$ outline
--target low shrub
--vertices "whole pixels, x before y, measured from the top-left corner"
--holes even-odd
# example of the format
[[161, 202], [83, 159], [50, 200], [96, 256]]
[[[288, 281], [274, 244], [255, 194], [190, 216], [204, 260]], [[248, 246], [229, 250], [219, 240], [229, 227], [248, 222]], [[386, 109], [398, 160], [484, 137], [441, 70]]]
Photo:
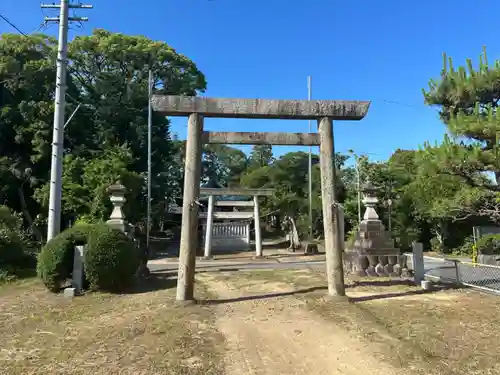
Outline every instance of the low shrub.
[[35, 258], [31, 253], [27, 251], [28, 245], [24, 235], [25, 234], [22, 225], [22, 218], [14, 213], [6, 206], [0, 206], [0, 269], [7, 273], [15, 275], [18, 270], [34, 267], [36, 263]]
[[472, 235], [467, 237], [466, 237], [463, 243], [460, 247], [456, 248], [453, 250], [453, 254], [459, 256], [472, 256], [474, 241], [474, 239]]
[[74, 246], [86, 245], [90, 233], [93, 229], [93, 225], [83, 224], [79, 224], [62, 232], [58, 235], [50, 240], [42, 249], [38, 257], [37, 270], [37, 274], [44, 284], [51, 292], [59, 292], [62, 283], [66, 282], [72, 275], [74, 256]]
[[500, 234], [490, 234], [492, 235], [487, 235], [480, 238], [477, 242], [477, 248], [478, 254], [487, 255], [500, 255]]
[[137, 271], [140, 265], [140, 256], [132, 241], [121, 231], [113, 229], [106, 225], [96, 225], [88, 238], [87, 247], [85, 254], [85, 268], [86, 276], [92, 290], [120, 291], [130, 286], [134, 283]]
[[3, 229], [5, 228], [0, 228], [0, 268], [4, 269], [12, 267], [14, 268], [22, 265], [25, 256], [23, 244], [21, 240], [18, 235], [14, 232]]
[[78, 224], [64, 231], [47, 243], [43, 248], [38, 258], [37, 273], [45, 285], [50, 291], [57, 292], [61, 289], [62, 284], [72, 277], [75, 246], [85, 245], [84, 266], [84, 285], [88, 285], [93, 290], [119, 291], [131, 285], [135, 279], [136, 272], [139, 266], [139, 254], [133, 243], [123, 232], [111, 228], [105, 224]]

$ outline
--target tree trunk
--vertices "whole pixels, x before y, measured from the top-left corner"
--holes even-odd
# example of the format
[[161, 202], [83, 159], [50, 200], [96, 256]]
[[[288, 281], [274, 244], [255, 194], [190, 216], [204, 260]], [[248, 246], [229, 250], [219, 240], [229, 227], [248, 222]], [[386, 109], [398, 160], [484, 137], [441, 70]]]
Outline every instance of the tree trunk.
[[35, 225], [33, 220], [28, 210], [22, 186], [17, 189], [21, 207], [23, 214], [34, 234], [37, 240], [41, 243], [44, 241], [43, 236], [39, 228]]
[[296, 226], [294, 218], [290, 216], [288, 216], [284, 219], [290, 224], [289, 234], [290, 232], [290, 242], [289, 249], [295, 250], [300, 248], [301, 246], [299, 235]]
[[441, 249], [441, 251], [445, 252], [447, 250], [446, 241], [447, 236], [448, 232], [448, 226], [446, 221], [439, 221], [436, 227], [435, 231], [436, 237], [439, 242]]

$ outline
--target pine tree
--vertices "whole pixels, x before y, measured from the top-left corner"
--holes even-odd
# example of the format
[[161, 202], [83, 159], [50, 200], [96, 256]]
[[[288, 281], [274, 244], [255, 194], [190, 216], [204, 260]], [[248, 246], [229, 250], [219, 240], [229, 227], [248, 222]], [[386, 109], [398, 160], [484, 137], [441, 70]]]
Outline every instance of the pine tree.
[[484, 214], [490, 216], [496, 212], [500, 213], [500, 208], [484, 210], [485, 206], [493, 207], [500, 189], [500, 159], [499, 150], [500, 116], [498, 109], [500, 97], [500, 61], [496, 61], [493, 65], [489, 65], [485, 47], [475, 69], [471, 59], [467, 59], [465, 66], [454, 68], [452, 59], [443, 54], [443, 67], [439, 81], [430, 80], [428, 91], [423, 90], [426, 105], [440, 106], [440, 116], [449, 131], [442, 144], [434, 147], [426, 143], [422, 157], [440, 173], [460, 177], [468, 189], [467, 194], [463, 191], [459, 194], [461, 201], [456, 203], [470, 209], [475, 205], [475, 213]]

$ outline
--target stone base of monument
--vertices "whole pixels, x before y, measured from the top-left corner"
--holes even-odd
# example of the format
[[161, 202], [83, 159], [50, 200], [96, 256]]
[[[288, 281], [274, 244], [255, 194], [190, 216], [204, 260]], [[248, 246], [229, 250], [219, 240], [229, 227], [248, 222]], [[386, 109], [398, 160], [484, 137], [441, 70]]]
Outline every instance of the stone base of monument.
[[401, 277], [406, 268], [406, 257], [400, 253], [399, 249], [394, 247], [394, 243], [389, 234], [385, 229], [381, 221], [375, 218], [373, 219], [366, 219], [362, 221], [356, 234], [353, 242], [349, 248], [345, 253], [344, 262], [346, 270], [359, 276], [370, 277], [388, 276]]
[[344, 266], [346, 271], [361, 277], [381, 277], [385, 276], [400, 277], [404, 274], [406, 270], [404, 262], [404, 256], [396, 253], [385, 253], [381, 252], [379, 255], [371, 254], [364, 254], [353, 250], [355, 251], [346, 251], [344, 254]]

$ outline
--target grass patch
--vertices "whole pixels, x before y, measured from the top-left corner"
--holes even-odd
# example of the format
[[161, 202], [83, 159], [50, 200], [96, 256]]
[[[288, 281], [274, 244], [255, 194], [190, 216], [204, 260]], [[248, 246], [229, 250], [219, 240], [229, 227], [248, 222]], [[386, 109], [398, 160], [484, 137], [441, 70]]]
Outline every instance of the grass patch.
[[393, 299], [375, 300], [360, 304], [360, 307], [374, 316], [386, 327], [388, 332], [402, 341], [410, 343], [420, 347], [429, 357], [443, 364], [450, 374], [500, 374], [500, 354], [496, 348], [500, 345], [500, 338], [496, 331], [500, 321], [498, 310], [500, 306], [500, 297], [484, 294], [478, 291], [470, 290], [449, 290], [420, 296]]
[[500, 324], [500, 297], [468, 289], [442, 290], [431, 293], [422, 293], [421, 289], [411, 284], [383, 278], [371, 279], [346, 279], [347, 291], [351, 303], [333, 302], [326, 298], [326, 285], [324, 273], [310, 270], [260, 270], [253, 272], [241, 272], [231, 277], [231, 281], [241, 286], [269, 281], [291, 284], [297, 291], [295, 297], [306, 301], [306, 306], [328, 320], [332, 320], [353, 334], [369, 342], [375, 355], [397, 367], [411, 369], [414, 373], [447, 375], [500, 374], [500, 353], [497, 349], [500, 344], [500, 337], [497, 333], [497, 328]]
[[[161, 289], [166, 285], [173, 285], [164, 280], [152, 279], [149, 290], [144, 287], [126, 295], [92, 293], [73, 299], [69, 299], [47, 292], [39, 282], [34, 280], [2, 286], [0, 292], [0, 364], [3, 374], [172, 374], [180, 375], [223, 374], [222, 359], [224, 352], [224, 337], [214, 327], [213, 307], [196, 305], [187, 307], [175, 307], [175, 288]], [[199, 298], [211, 298], [198, 282], [197, 290]]]

